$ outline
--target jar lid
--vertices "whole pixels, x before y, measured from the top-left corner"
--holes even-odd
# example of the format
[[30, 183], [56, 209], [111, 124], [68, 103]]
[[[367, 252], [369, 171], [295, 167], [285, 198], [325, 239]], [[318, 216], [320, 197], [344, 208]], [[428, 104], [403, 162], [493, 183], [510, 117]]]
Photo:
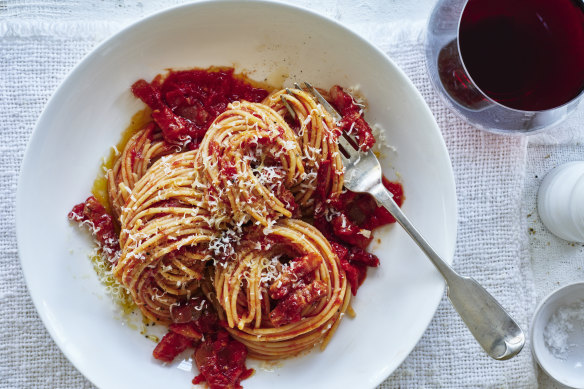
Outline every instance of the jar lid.
[[542, 182], [539, 189], [537, 202], [538, 206], [538, 212], [541, 220], [548, 230], [557, 236], [568, 241], [584, 243], [584, 161], [571, 162], [558, 166], [548, 173]]

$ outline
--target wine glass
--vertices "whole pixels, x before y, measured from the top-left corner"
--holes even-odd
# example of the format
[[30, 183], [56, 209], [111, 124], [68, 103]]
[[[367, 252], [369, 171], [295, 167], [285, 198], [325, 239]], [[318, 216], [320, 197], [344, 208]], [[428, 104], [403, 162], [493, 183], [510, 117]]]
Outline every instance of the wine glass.
[[582, 97], [584, 88], [584, 0], [439, 0], [430, 17], [426, 33], [425, 49], [427, 66], [432, 83], [447, 106], [466, 121], [480, 129], [497, 133], [528, 133], [550, 127], [562, 121], [576, 108]]

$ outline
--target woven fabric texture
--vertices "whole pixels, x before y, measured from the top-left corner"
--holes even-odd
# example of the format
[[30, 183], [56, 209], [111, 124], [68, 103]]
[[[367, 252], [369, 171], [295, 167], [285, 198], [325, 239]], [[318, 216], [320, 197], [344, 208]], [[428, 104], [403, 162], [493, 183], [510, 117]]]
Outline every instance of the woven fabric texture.
[[[46, 18], [37, 23], [27, 19], [16, 21], [17, 14], [27, 7], [23, 1], [18, 9], [2, 6], [0, 1], [0, 12], [9, 12], [10, 21], [0, 22], [0, 174], [2, 197], [0, 227], [0, 302], [0, 388], [89, 388], [93, 387], [66, 359], [51, 339], [39, 319], [28, 294], [18, 260], [14, 211], [18, 174], [26, 145], [35, 123], [49, 97], [71, 68], [94, 46], [125, 23], [101, 21], [86, 24], [69, 19], [60, 26], [52, 23]], [[420, 91], [433, 112], [443, 133], [452, 161], [456, 180], [459, 215], [457, 248], [453, 266], [462, 273], [476, 278], [510, 311], [524, 329], [528, 328], [536, 298], [531, 266], [526, 211], [523, 193], [527, 171], [531, 174], [545, 170], [546, 166], [530, 167], [534, 160], [528, 157], [528, 137], [504, 137], [480, 132], [466, 124], [447, 110], [433, 90], [426, 75], [421, 38], [423, 27], [421, 23], [409, 23], [405, 26], [360, 24], [354, 27], [384, 50], [406, 73]], [[380, 387], [385, 388], [534, 388], [537, 384], [535, 370], [528, 345], [518, 357], [506, 362], [496, 362], [484, 354], [446, 299], [444, 297], [430, 326], [410, 356]]]

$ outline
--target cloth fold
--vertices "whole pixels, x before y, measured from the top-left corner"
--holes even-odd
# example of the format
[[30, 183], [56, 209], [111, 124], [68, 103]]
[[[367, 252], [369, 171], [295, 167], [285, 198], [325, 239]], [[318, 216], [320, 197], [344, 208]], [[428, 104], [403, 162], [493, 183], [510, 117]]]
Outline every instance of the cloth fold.
[[[0, 224], [0, 247], [4, 254], [0, 259], [0, 327], [5, 328], [0, 335], [0, 386], [8, 388], [89, 388], [93, 387], [66, 359], [44, 329], [27, 292], [17, 256], [16, 246], [14, 205], [18, 173], [26, 144], [45, 103], [69, 70], [94, 46], [124, 24], [78, 21], [67, 21], [65, 26], [47, 26], [28, 21], [20, 23], [13, 18], [0, 23], [0, 127], [0, 173], [2, 202]], [[433, 112], [442, 131], [451, 157], [456, 180], [459, 212], [458, 237], [454, 265], [457, 270], [478, 279], [512, 314], [526, 331], [535, 302], [529, 255], [526, 222], [521, 210], [526, 161], [527, 137], [504, 137], [480, 132], [461, 121], [444, 106], [430, 85], [424, 64], [423, 23], [408, 24], [356, 25], [355, 29], [375, 43], [403, 69], [420, 91]], [[528, 344], [518, 357], [504, 363], [492, 360], [480, 349], [445, 297], [425, 334], [409, 357], [380, 387], [384, 388], [432, 388], [445, 387], [532, 388], [536, 386], [536, 375]]]

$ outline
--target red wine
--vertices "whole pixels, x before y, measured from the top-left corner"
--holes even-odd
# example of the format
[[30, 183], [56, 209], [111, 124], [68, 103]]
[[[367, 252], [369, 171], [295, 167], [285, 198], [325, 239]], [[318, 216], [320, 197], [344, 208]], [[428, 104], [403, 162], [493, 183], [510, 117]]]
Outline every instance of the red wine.
[[563, 105], [579, 95], [584, 89], [584, 0], [469, 0], [462, 14], [458, 34], [460, 53], [463, 63], [471, 78], [481, 91], [494, 100], [505, 106], [516, 109], [530, 111], [539, 111], [553, 108]]

